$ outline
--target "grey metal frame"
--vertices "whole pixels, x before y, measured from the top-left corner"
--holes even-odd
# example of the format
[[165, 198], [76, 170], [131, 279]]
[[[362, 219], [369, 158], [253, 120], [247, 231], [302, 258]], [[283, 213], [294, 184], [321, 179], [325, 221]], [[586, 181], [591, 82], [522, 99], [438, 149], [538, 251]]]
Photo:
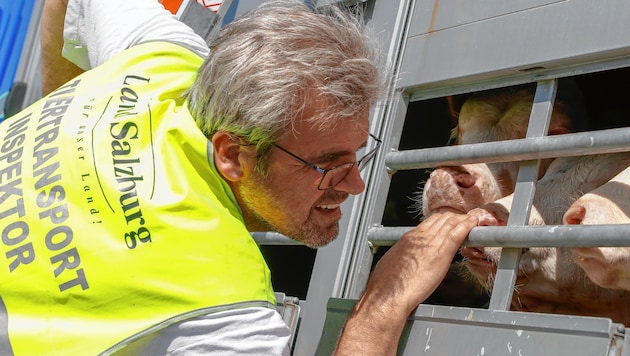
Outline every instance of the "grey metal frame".
[[[405, 325], [398, 346], [397, 355], [584, 355], [594, 355], [627, 356], [630, 342], [625, 336], [625, 326], [613, 323], [609, 319], [588, 317], [501, 311], [475, 308], [455, 308], [437, 305], [420, 305]], [[348, 299], [331, 298], [328, 303], [326, 323], [321, 342], [315, 353], [316, 356], [328, 356], [332, 354], [337, 336], [357, 300]]]
[[[391, 97], [373, 109], [371, 131], [383, 139], [383, 147], [374, 164], [363, 173], [367, 184], [367, 191], [344, 203], [339, 238], [328, 246], [318, 250], [305, 302], [299, 301], [300, 324], [295, 338], [294, 354], [311, 356], [315, 353], [324, 324], [328, 302], [331, 297], [350, 299], [359, 297], [370, 274], [373, 246], [391, 246], [410, 227], [384, 227], [380, 225], [390, 184], [390, 175], [399, 170], [436, 167], [440, 165], [511, 160], [522, 161], [522, 175], [529, 176], [529, 185], [519, 189], [514, 200], [518, 221], [511, 221], [509, 228], [479, 227], [472, 230], [466, 245], [508, 247], [501, 261], [503, 271], [494, 291], [490, 311], [478, 311], [478, 315], [515, 317], [505, 304], [512, 292], [513, 269], [517, 261], [515, 252], [523, 246], [613, 246], [630, 245], [625, 235], [629, 225], [611, 225], [575, 227], [560, 226], [532, 227], [524, 226], [533, 194], [537, 159], [583, 154], [625, 151], [630, 140], [630, 128], [542, 138], [554, 97], [556, 78], [578, 74], [630, 66], [630, 39], [627, 35], [627, 25], [630, 21], [630, 2], [623, 0], [530, 0], [502, 1], [446, 0], [355, 0], [310, 0], [309, 3], [348, 3], [365, 2], [371, 10], [370, 25], [375, 28], [396, 74]], [[525, 83], [539, 82], [538, 102], [532, 115], [532, 127], [526, 139], [508, 142], [404, 151], [397, 151], [409, 102], [479, 90]], [[254, 237], [259, 244], [297, 244], [292, 240], [275, 233], [254, 233]], [[232, 3], [235, 17], [259, 4], [262, 0], [240, 0]], [[438, 307], [444, 318], [457, 327], [459, 310], [444, 311]], [[561, 316], [536, 317], [534, 327], [557, 320]], [[577, 336], [603, 322], [597, 318], [594, 323], [575, 330]], [[498, 331], [510, 330], [512, 324], [498, 322]], [[614, 325], [609, 328], [616, 339], [624, 336]], [[410, 352], [422, 338], [407, 343]], [[421, 319], [425, 306], [421, 307], [414, 318]], [[600, 236], [596, 242], [589, 237], [594, 231]], [[610, 349], [611, 354], [618, 354], [619, 347]], [[621, 348], [628, 350], [627, 337]], [[297, 301], [282, 295], [283, 300]]]
[[[630, 129], [619, 129], [544, 138], [555, 96], [556, 78], [630, 66], [630, 40], [627, 36], [627, 25], [630, 21], [630, 3], [620, 0], [589, 1], [585, 0], [562, 1], [558, 0], [480, 1], [461, 0], [433, 1], [426, 0], [390, 2], [375, 0], [371, 24], [381, 32], [397, 75], [391, 98], [374, 110], [372, 131], [381, 135], [385, 147], [372, 170], [366, 175], [367, 191], [343, 206], [350, 215], [342, 220], [342, 234], [338, 241], [318, 252], [295, 349], [295, 355], [313, 355], [323, 323], [327, 297], [358, 298], [367, 279], [372, 261], [371, 248], [376, 245], [392, 245], [409, 227], [380, 227], [380, 222], [390, 182], [389, 174], [398, 170], [434, 167], [441, 165], [508, 160], [522, 161], [519, 180], [527, 183], [517, 187], [509, 228], [479, 227], [472, 230], [467, 245], [505, 246], [488, 313], [510, 313], [509, 308], [520, 246], [630, 246], [630, 242], [623, 234], [629, 230], [627, 225], [568, 227], [525, 227], [535, 187], [538, 160], [543, 158], [630, 150]], [[403, 151], [397, 151], [409, 102], [480, 90], [519, 84], [528, 82], [539, 82], [527, 139], [498, 143], [490, 143], [457, 147]], [[538, 323], [550, 322], [562, 316], [536, 318]], [[594, 230], [598, 236], [606, 236], [606, 241], [589, 239]], [[611, 346], [610, 353], [618, 354], [619, 350]], [[453, 326], [461, 323], [453, 318]], [[576, 336], [584, 331], [575, 329]], [[377, 167], [384, 164], [388, 170]]]

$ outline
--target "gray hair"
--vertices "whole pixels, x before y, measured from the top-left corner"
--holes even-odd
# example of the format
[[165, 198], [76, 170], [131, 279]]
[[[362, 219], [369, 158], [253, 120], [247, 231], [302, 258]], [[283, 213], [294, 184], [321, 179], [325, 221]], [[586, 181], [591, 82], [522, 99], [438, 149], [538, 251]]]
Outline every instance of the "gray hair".
[[[196, 81], [188, 92], [189, 108], [197, 124], [208, 138], [218, 131], [225, 131], [241, 137], [257, 147], [259, 161], [263, 161], [273, 144], [292, 131], [293, 124], [311, 102], [326, 102], [326, 109], [310, 119], [310, 124], [322, 130], [333, 129], [339, 121], [355, 119], [385, 94], [387, 70], [375, 39], [368, 31], [361, 18], [361, 11], [346, 11], [334, 6], [312, 9], [296, 1], [275, 1], [263, 5], [226, 26], [210, 46], [210, 54], [200, 69]], [[265, 172], [264, 164], [256, 166], [261, 172]]]

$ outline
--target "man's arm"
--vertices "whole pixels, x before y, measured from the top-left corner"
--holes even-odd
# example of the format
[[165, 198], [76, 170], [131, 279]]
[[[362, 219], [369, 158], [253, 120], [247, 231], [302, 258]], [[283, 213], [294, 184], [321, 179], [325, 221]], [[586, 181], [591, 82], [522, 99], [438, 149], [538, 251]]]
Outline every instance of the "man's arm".
[[83, 70], [71, 62], [62, 57], [63, 37], [63, 27], [67, 4], [67, 0], [46, 0], [44, 4], [43, 13], [41, 23], [41, 61], [42, 83], [42, 91], [44, 96], [76, 76], [82, 73]]
[[398, 342], [407, 318], [419, 304], [429, 297], [442, 281], [448, 270], [454, 256], [472, 228], [477, 225], [477, 218], [466, 215], [457, 215], [450, 213], [432, 215], [413, 230], [407, 233], [380, 259], [371, 275], [364, 293], [346, 322], [337, 346], [335, 355], [396, 355]]
[[206, 42], [189, 27], [180, 21], [156, 0], [46, 0], [42, 21], [42, 80], [45, 94], [49, 92], [85, 70], [98, 66], [113, 56], [132, 46], [153, 41], [162, 41], [177, 44], [189, 49], [203, 57], [207, 56], [209, 50]]

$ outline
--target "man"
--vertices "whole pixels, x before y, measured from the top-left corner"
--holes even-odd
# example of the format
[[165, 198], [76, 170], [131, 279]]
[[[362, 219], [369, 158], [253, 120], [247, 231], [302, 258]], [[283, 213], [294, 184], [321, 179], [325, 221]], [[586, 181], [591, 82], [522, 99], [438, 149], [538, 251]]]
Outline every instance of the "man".
[[[0, 175], [3, 194], [0, 203], [0, 225], [5, 266], [0, 272], [3, 323], [0, 344], [0, 354], [227, 354], [260, 355], [288, 354], [289, 331], [277, 313], [269, 271], [249, 232], [275, 230], [313, 247], [325, 245], [337, 236], [341, 202], [365, 189], [358, 168], [370, 160], [356, 155], [364, 147], [377, 148], [376, 138], [368, 133], [370, 105], [379, 97], [383, 80], [377, 54], [360, 24], [338, 10], [320, 15], [297, 3], [275, 3], [263, 6], [229, 25], [210, 48], [187, 27], [177, 21], [154, 0], [48, 0], [42, 23], [44, 43], [64, 45], [64, 55], [86, 72], [64, 84], [27, 109], [0, 124]], [[337, 354], [385, 354], [395, 346], [407, 315], [437, 287], [459, 245], [477, 221], [465, 216], [436, 215], [405, 235], [378, 264], [362, 298], [340, 337]], [[51, 52], [48, 63], [64, 63]]]

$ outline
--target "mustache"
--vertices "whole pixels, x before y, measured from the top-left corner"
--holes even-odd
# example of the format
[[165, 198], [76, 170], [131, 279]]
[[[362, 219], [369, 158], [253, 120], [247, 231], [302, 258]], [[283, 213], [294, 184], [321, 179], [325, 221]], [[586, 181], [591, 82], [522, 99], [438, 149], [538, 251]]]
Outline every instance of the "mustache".
[[335, 203], [336, 204], [344, 201], [348, 198], [349, 194], [349, 193], [344, 192], [340, 192], [333, 189], [328, 189], [330, 190], [325, 191], [324, 195], [317, 201], [316, 205]]

